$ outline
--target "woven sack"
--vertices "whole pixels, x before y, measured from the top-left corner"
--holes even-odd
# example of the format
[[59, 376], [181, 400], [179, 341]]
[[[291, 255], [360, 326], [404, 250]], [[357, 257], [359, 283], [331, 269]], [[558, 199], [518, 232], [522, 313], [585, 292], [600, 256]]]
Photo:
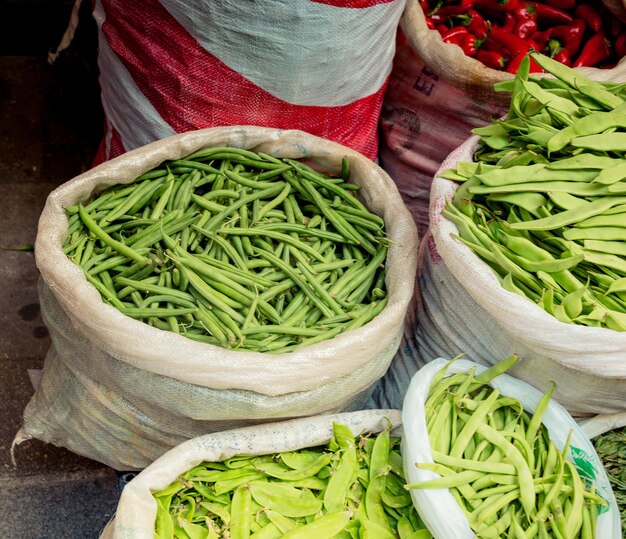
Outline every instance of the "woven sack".
[[[39, 388], [25, 410], [23, 428], [17, 441], [33, 436], [122, 470], [142, 469], [172, 446], [197, 435], [259, 422], [362, 408], [376, 380], [383, 376], [399, 345], [415, 279], [417, 242], [416, 228], [391, 179], [375, 163], [353, 150], [302, 132], [235, 126], [202, 130], [174, 136], [113, 159], [62, 185], [49, 196], [40, 220], [36, 246], [36, 260], [42, 276], [40, 291], [42, 314], [53, 339]], [[112, 184], [128, 182], [166, 160], [180, 158], [204, 147], [233, 146], [290, 158], [306, 157], [308, 162], [325, 170], [339, 173], [343, 156], [349, 158], [352, 178], [362, 186], [359, 196], [366, 206], [384, 219], [390, 245], [386, 262], [387, 306], [373, 321], [358, 329], [290, 353], [276, 354], [228, 350], [188, 339], [175, 333], [160, 330], [125, 316], [102, 301], [98, 292], [87, 282], [82, 271], [63, 254], [61, 247], [67, 228], [67, 218], [63, 209]]]

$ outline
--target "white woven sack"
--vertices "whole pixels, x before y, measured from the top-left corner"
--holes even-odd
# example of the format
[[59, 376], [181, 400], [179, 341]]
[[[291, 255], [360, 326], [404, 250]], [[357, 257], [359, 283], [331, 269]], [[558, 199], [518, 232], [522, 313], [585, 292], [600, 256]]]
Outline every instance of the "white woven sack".
[[[605, 470], [589, 439], [565, 409], [552, 399], [541, 422], [548, 428], [550, 438], [558, 449], [564, 449], [570, 430], [572, 434], [568, 456], [584, 478], [596, 486], [596, 492], [608, 502], [608, 508], [597, 517], [596, 537], [604, 539], [621, 539], [620, 513]], [[424, 407], [432, 380], [438, 372], [449, 360], [438, 358], [421, 369], [412, 379], [404, 401], [402, 413], [403, 430], [402, 449], [406, 478], [408, 483], [424, 481], [440, 477], [437, 473], [415, 467], [415, 463], [433, 463], [427, 432], [425, 411]], [[416, 508], [435, 539], [471, 539], [475, 537], [462, 510], [448, 489], [411, 490], [411, 496]], [[489, 385], [499, 390], [501, 394], [519, 400], [526, 411], [533, 413], [543, 393], [530, 385], [504, 373], [496, 378]], [[482, 366], [467, 360], [459, 360], [448, 367], [449, 374], [467, 371], [476, 365], [477, 375], [486, 369]]]
[[[431, 197], [429, 235], [425, 238], [420, 254], [418, 279], [421, 295], [418, 305], [416, 339], [419, 352], [415, 362], [416, 367], [437, 357], [453, 357], [462, 352], [479, 362], [489, 364], [517, 352], [523, 359], [512, 371], [513, 375], [545, 390], [549, 381], [557, 382], [554, 398], [575, 416], [620, 412], [626, 410], [626, 333], [603, 328], [595, 328], [563, 323], [527, 299], [503, 289], [493, 271], [466, 246], [451, 236], [458, 233], [455, 225], [440, 214], [456, 188], [453, 182], [435, 177]], [[458, 161], [471, 161], [478, 139], [473, 137], [453, 152], [441, 165], [441, 171], [453, 168]]]
[[99, 539], [153, 539], [157, 506], [152, 494], [164, 488], [177, 479], [181, 474], [204, 461], [220, 461], [236, 455], [262, 455], [294, 450], [326, 444], [332, 436], [333, 421], [347, 425], [355, 435], [379, 432], [390, 425], [395, 429], [401, 425], [401, 415], [399, 410], [368, 410], [350, 413], [320, 416], [220, 432], [191, 439], [169, 451], [130, 481], [122, 492], [115, 516], [103, 532]]
[[589, 438], [594, 438], [609, 431], [626, 427], [626, 411], [613, 414], [600, 414], [591, 418], [583, 419], [579, 420], [578, 423], [582, 429]]
[[[476, 59], [465, 55], [460, 47], [443, 41], [438, 31], [428, 29], [418, 0], [408, 0], [401, 21], [401, 27], [405, 36], [398, 38], [393, 68], [381, 114], [381, 129], [382, 137], [379, 154], [381, 164], [394, 180], [418, 227], [418, 232], [422, 237], [428, 225], [428, 208], [431, 183], [438, 166], [448, 154], [470, 136], [472, 129], [486, 124], [505, 113], [508, 109], [511, 94], [494, 91], [493, 86], [496, 82], [512, 79], [512, 74], [488, 68]], [[577, 68], [579, 72], [595, 80], [621, 82], [626, 81], [626, 57], [613, 69]], [[606, 5], [620, 6], [624, 14], [624, 0], [605, 0]]]
[[[364, 405], [375, 381], [383, 375], [398, 347], [415, 278], [417, 241], [416, 229], [390, 178], [377, 165], [351, 149], [301, 132], [252, 127], [215, 128], [182, 134], [152, 144], [105, 163], [59, 187], [49, 197], [41, 217], [35, 256], [43, 279], [40, 295], [43, 316], [49, 327], [53, 345], [48, 356], [41, 385], [25, 410], [23, 428], [19, 438], [34, 437], [59, 445], [119, 469], [142, 469], [171, 446], [196, 435], [258, 422], [355, 409]], [[98, 292], [87, 282], [81, 270], [62, 253], [61, 246], [68, 224], [63, 208], [85, 198], [109, 185], [128, 182], [167, 159], [177, 159], [205, 147], [228, 145], [281, 156], [303, 157], [325, 170], [340, 171], [342, 156], [350, 159], [352, 176], [361, 186], [362, 201], [385, 220], [390, 246], [386, 264], [389, 305], [375, 319], [363, 327], [294, 352], [278, 354], [225, 350], [157, 329], [127, 317], [102, 302]]]

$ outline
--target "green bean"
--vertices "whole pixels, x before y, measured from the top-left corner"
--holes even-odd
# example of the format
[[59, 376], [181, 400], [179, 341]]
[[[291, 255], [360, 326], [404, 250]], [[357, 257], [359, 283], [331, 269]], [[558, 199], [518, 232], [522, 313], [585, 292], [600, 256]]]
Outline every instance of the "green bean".
[[124, 304], [120, 300], [116, 295], [109, 290], [105, 285], [96, 278], [85, 272], [84, 274], [89, 283], [93, 285], [107, 302], [119, 310], [125, 308]]
[[[266, 231], [264, 230], [279, 232], [281, 231], [301, 233], [302, 236], [313, 236], [330, 240], [337, 243], [347, 242], [350, 243], [345, 237], [339, 234], [318, 229], [313, 229], [308, 226], [302, 225], [295, 223], [269, 223], [267, 224], [260, 224], [256, 226], [256, 229], [260, 231]], [[242, 226], [242, 230], [246, 228]]]
[[295, 170], [305, 178], [318, 185], [326, 188], [333, 194], [339, 197], [350, 205], [359, 210], [367, 211], [363, 204], [356, 198], [338, 186], [335, 185], [328, 181], [328, 178], [311, 168], [297, 161], [289, 159], [285, 159], [285, 161], [291, 164]]
[[491, 473], [512, 475], [517, 474], [516, 468], [513, 465], [505, 463], [492, 463], [483, 461], [471, 460], [453, 457], [446, 454], [435, 451], [433, 451], [433, 459], [437, 462], [450, 467]]
[[106, 245], [110, 247], [114, 250], [139, 264], [146, 265], [149, 263], [147, 259], [139, 254], [133, 249], [115, 240], [103, 231], [87, 213], [83, 205], [79, 203], [79, 214], [81, 219], [87, 228], [99, 239]]
[[264, 215], [268, 213], [271, 209], [276, 207], [282, 203], [290, 193], [291, 188], [291, 184], [286, 184], [282, 191], [278, 195], [278, 196], [268, 203], [261, 208], [257, 217], [257, 221], [261, 221], [263, 219]]
[[174, 167], [179, 166], [184, 167], [188, 169], [194, 170], [198, 170], [211, 173], [219, 173], [219, 170], [209, 165], [197, 162], [190, 155], [187, 159], [183, 159], [173, 160], [168, 163], [168, 165]]
[[467, 421], [456, 438], [450, 450], [450, 456], [456, 458], [460, 458], [463, 454], [467, 445], [472, 437], [478, 429], [481, 423], [490, 411], [493, 405], [499, 396], [499, 392], [495, 389], [490, 395], [471, 416], [470, 420]]
[[221, 227], [219, 233], [227, 235], [265, 236], [290, 245], [308, 254], [313, 258], [323, 263], [328, 262], [323, 256], [307, 244], [286, 234], [265, 228], [261, 229], [257, 228], [251, 229]]
[[191, 285], [196, 290], [212, 305], [217, 309], [222, 311], [233, 319], [241, 323], [244, 321], [244, 317], [238, 312], [234, 310], [234, 308], [241, 309], [241, 305], [236, 302], [229, 301], [226, 297], [214, 290], [202, 279], [194, 272], [189, 267], [185, 267], [185, 271], [189, 279]]
[[132, 318], [142, 319], [152, 317], [165, 318], [171, 316], [181, 316], [187, 314], [192, 314], [196, 312], [196, 308], [195, 306], [191, 308], [136, 308], [122, 307], [119, 309], [121, 313]]
[[126, 285], [139, 290], [161, 295], [167, 295], [185, 301], [192, 301], [193, 297], [189, 294], [172, 288], [161, 286], [143, 281], [139, 281], [122, 277], [116, 277], [115, 282], [121, 285]]
[[375, 247], [351, 224], [339, 213], [334, 210], [322, 197], [312, 184], [302, 183], [303, 189], [312, 199], [320, 209], [324, 215], [334, 226], [338, 232], [348, 239], [353, 240], [357, 245], [361, 245], [365, 250], [374, 255], [376, 251]]
[[268, 260], [287, 274], [288, 274], [290, 278], [319, 309], [327, 316], [332, 316], [333, 312], [330, 307], [326, 304], [317, 296], [315, 287], [320, 285], [316, 281], [310, 282], [304, 280], [291, 268], [285, 264], [282, 260], [271, 253], [260, 249], [256, 251], [259, 256]]
[[167, 181], [167, 186], [158, 201], [153, 208], [149, 218], [153, 219], [158, 219], [160, 218], [168, 203], [173, 190], [174, 184], [174, 177], [168, 169], [166, 181]]
[[167, 225], [164, 225], [139, 239], [134, 240], [133, 245], [137, 248], [150, 246], [162, 240], [164, 234], [172, 236], [194, 224], [199, 218], [201, 215], [193, 211], [186, 214], [183, 214], [180, 219], [170, 221]]
[[[107, 214], [100, 222], [100, 227], [109, 222], [116, 220], [127, 212], [144, 196], [146, 192], [152, 192], [155, 187], [155, 183], [149, 180], [146, 180], [138, 185], [125, 199], [121, 204], [116, 204], [114, 208], [110, 211]], [[160, 185], [156, 184], [156, 188]]]

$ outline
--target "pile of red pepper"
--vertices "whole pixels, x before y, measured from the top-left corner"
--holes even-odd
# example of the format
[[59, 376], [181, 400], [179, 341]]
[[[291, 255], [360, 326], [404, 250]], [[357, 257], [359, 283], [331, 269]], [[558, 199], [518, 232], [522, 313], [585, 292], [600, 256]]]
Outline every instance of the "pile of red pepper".
[[[538, 51], [568, 66], [589, 66], [605, 68], [613, 67], [626, 53], [626, 26], [599, 1], [547, 0], [540, 2], [517, 0], [420, 0], [420, 4], [425, 15], [428, 27], [439, 32], [445, 42], [457, 45], [469, 56], [474, 57], [490, 68], [515, 73], [523, 57], [530, 51]], [[541, 71], [540, 67], [532, 61], [531, 71]]]

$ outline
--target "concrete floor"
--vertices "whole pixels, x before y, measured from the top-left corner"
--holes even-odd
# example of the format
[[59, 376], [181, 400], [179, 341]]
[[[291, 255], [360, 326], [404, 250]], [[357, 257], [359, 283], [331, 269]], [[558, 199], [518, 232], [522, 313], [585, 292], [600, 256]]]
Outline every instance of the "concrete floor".
[[[15, 449], [16, 466], [12, 465], [10, 453], [12, 441], [20, 426], [22, 412], [34, 391], [29, 374], [41, 368], [50, 340], [40, 315], [36, 286], [38, 273], [32, 252], [0, 250], [0, 458], [0, 537], [16, 539], [95, 539], [115, 510], [118, 494], [116, 473], [101, 464], [78, 456], [68, 451], [34, 440], [27, 441]], [[87, 27], [87, 37], [80, 35], [70, 51], [53, 66], [46, 64], [46, 42], [37, 48], [31, 39], [27, 48], [0, 46], [0, 206], [0, 246], [6, 249], [34, 243], [39, 215], [49, 191], [89, 168], [98, 144], [102, 125], [95, 65], [95, 50], [92, 28]]]

